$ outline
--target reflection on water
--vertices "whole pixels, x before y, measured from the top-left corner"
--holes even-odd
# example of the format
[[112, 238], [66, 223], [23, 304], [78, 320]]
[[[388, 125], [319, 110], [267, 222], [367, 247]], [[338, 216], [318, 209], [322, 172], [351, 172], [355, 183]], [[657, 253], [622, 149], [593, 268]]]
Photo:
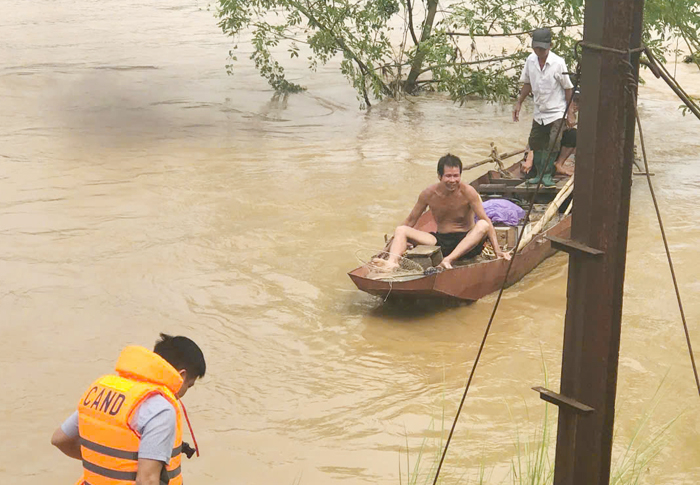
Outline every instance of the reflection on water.
[[[186, 464], [185, 477], [202, 484], [275, 483], [398, 483], [398, 453], [408, 445], [415, 454], [426, 436], [428, 450], [435, 449], [443, 415], [453, 416], [496, 296], [470, 304], [386, 303], [357, 291], [345, 273], [357, 265], [356, 251], [376, 248], [413, 205], [420, 189], [433, 181], [436, 158], [450, 150], [468, 161], [484, 158], [491, 140], [503, 151], [520, 148], [530, 126], [509, 122], [510, 108], [475, 102], [460, 108], [436, 94], [380, 104], [361, 112], [355, 95], [332, 67], [313, 74], [298, 66], [290, 69], [292, 79], [304, 79], [308, 92], [276, 99], [247, 62], [228, 78], [224, 68], [228, 47], [205, 4], [141, 2], [11, 2], [0, 22], [0, 86], [4, 115], [0, 120], [0, 272], [0, 357], [5, 376], [0, 433], [12, 444], [0, 459], [0, 477], [15, 484], [74, 481], [80, 467], [48, 447], [49, 434], [72, 409], [78, 395], [97, 373], [109, 371], [120, 348], [129, 343], [150, 344], [161, 330], [192, 335], [205, 349], [211, 372], [186, 398], [204, 455]], [[447, 476], [474, 473], [481, 463], [500, 475], [513, 455], [514, 432], [535, 428], [545, 407], [529, 387], [543, 384], [545, 363], [551, 387], [556, 388], [565, 307], [566, 255], [556, 255], [506, 292], [447, 461]], [[650, 473], [651, 481], [688, 484], [699, 462], [697, 398], [649, 195], [640, 179], [633, 192], [618, 407], [619, 447], [625, 444], [667, 370], [667, 396], [654, 414], [653, 427], [688, 409]], [[700, 336], [692, 294], [700, 285], [692, 269], [698, 264], [695, 196], [699, 184], [697, 124], [676, 111], [677, 102], [664, 87], [650, 81], [641, 91], [642, 111], [658, 190], [693, 333]], [[691, 94], [698, 94], [700, 75], [688, 65], [678, 65], [679, 77]]]

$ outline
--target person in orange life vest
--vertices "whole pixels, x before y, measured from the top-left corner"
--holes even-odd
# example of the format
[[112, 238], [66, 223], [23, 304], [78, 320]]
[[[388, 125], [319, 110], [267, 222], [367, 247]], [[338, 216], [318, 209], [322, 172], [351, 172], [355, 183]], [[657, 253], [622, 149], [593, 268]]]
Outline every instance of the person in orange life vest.
[[53, 434], [50, 442], [66, 455], [83, 461], [83, 474], [76, 485], [164, 485], [182, 485], [182, 476], [180, 472], [181, 453], [190, 447], [182, 442], [181, 409], [179, 400], [196, 381], [205, 375], [206, 365], [202, 351], [195, 342], [186, 337], [161, 334], [152, 352], [145, 348], [134, 346], [126, 347], [120, 355], [116, 365], [116, 375], [103, 376], [90, 386], [78, 402], [78, 409]]

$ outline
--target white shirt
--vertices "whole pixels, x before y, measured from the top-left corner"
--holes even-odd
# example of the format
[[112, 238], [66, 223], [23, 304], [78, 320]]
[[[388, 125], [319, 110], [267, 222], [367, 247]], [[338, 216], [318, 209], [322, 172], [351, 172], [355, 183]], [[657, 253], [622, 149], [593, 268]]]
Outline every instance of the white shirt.
[[574, 88], [567, 74], [568, 70], [564, 59], [550, 51], [545, 62], [544, 68], [540, 68], [538, 57], [535, 53], [530, 54], [527, 59], [520, 78], [520, 83], [527, 83], [531, 84], [534, 100], [534, 122], [545, 125], [564, 117], [566, 106], [565, 90]]

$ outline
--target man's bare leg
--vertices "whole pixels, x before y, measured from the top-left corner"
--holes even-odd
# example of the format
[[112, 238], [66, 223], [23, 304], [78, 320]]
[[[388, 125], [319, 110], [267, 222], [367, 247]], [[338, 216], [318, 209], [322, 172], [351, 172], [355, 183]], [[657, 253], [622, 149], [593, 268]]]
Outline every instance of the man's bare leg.
[[564, 166], [565, 161], [574, 153], [576, 147], [561, 147], [560, 153], [555, 163], [555, 169], [557, 174], [567, 175], [569, 176], [573, 175], [573, 170], [570, 168]]
[[534, 151], [530, 149], [527, 153], [525, 158], [521, 166], [521, 171], [524, 173], [529, 173], [532, 168], [533, 164], [534, 156]]
[[485, 238], [488, 232], [489, 224], [483, 220], [479, 220], [451, 253], [443, 259], [439, 266], [440, 266], [446, 269], [452, 269], [452, 262], [456, 260], [473, 248]]
[[400, 226], [396, 228], [392, 242], [389, 251], [389, 257], [385, 265], [388, 269], [392, 269], [398, 266], [398, 262], [406, 249], [409, 241], [415, 244], [434, 245], [438, 242], [432, 234], [407, 226]]

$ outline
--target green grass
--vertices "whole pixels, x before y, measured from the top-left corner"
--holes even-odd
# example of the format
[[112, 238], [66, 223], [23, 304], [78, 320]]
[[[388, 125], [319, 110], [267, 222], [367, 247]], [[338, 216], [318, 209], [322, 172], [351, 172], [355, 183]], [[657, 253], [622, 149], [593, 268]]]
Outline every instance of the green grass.
[[[668, 375], [668, 371], [652, 396], [650, 404], [637, 423], [632, 436], [624, 451], [613, 460], [610, 481], [610, 485], [637, 485], [653, 460], [665, 446], [669, 439], [669, 431], [682, 415], [679, 414], [656, 429], [650, 430], [650, 420], [662, 399], [661, 389]], [[643, 435], [649, 430], [649, 436], [644, 439]]]
[[[399, 479], [400, 485], [406, 484], [407, 485], [432, 485], [442, 453], [445, 442], [445, 404], [446, 400], [444, 383], [446, 382], [443, 368], [443, 387], [442, 404], [440, 418], [440, 430], [439, 437], [433, 452], [427, 452], [428, 438], [423, 438], [422, 442], [412, 466], [411, 463], [407, 431], [405, 431], [406, 447], [406, 476], [404, 481], [402, 469], [402, 456], [399, 452]], [[463, 481], [467, 472], [465, 471], [457, 481], [449, 481], [450, 485], [470, 485], [470, 481]], [[486, 483], [484, 474], [485, 470], [481, 467], [478, 474], [476, 485], [482, 485]], [[435, 432], [435, 419], [432, 417], [428, 427], [429, 432]], [[438, 479], [437, 484], [443, 484], [444, 477], [441, 475]], [[445, 467], [443, 464], [443, 471]]]
[[[511, 460], [510, 477], [513, 485], [543, 485], [552, 483], [554, 471], [553, 461], [550, 455], [552, 447], [552, 428], [549, 417], [549, 404], [545, 404], [541, 425], [535, 429], [531, 440], [521, 441], [519, 427], [517, 427], [514, 441], [515, 455]], [[509, 414], [514, 422], [515, 420], [508, 405]]]
[[[455, 485], [485, 485], [495, 483], [502, 485], [552, 485], [554, 475], [554, 458], [556, 435], [556, 427], [551, 423], [549, 405], [545, 403], [543, 416], [539, 425], [528, 439], [522, 439], [520, 430], [509, 406], [508, 410], [512, 421], [517, 424], [513, 441], [514, 455], [511, 459], [508, 476], [492, 483], [493, 470], [488, 471], [484, 463], [480, 463], [477, 468], [465, 470], [458, 479], [445, 479], [444, 484]], [[650, 429], [650, 421], [661, 400], [661, 389], [667, 377], [664, 377], [644, 412], [637, 422], [631, 438], [624, 448], [614, 447], [611, 471], [610, 485], [639, 485], [649, 466], [666, 444], [669, 438], [669, 431], [680, 417], [679, 415], [655, 429]], [[411, 463], [408, 438], [406, 435], [405, 477], [404, 475], [402, 453], [399, 454], [399, 485], [431, 485], [444, 447], [444, 437], [449, 429], [445, 429], [445, 397], [443, 391], [443, 401], [440, 422], [439, 438], [434, 438], [432, 444], [427, 437], [423, 439], [417, 454]], [[443, 466], [442, 471], [454, 475], [447, 461]], [[435, 432], [435, 419], [431, 419], [428, 432]], [[545, 377], [545, 387], [547, 382], [547, 370], [543, 365]], [[442, 475], [436, 483], [443, 484]], [[428, 451], [429, 445], [434, 450]]]

